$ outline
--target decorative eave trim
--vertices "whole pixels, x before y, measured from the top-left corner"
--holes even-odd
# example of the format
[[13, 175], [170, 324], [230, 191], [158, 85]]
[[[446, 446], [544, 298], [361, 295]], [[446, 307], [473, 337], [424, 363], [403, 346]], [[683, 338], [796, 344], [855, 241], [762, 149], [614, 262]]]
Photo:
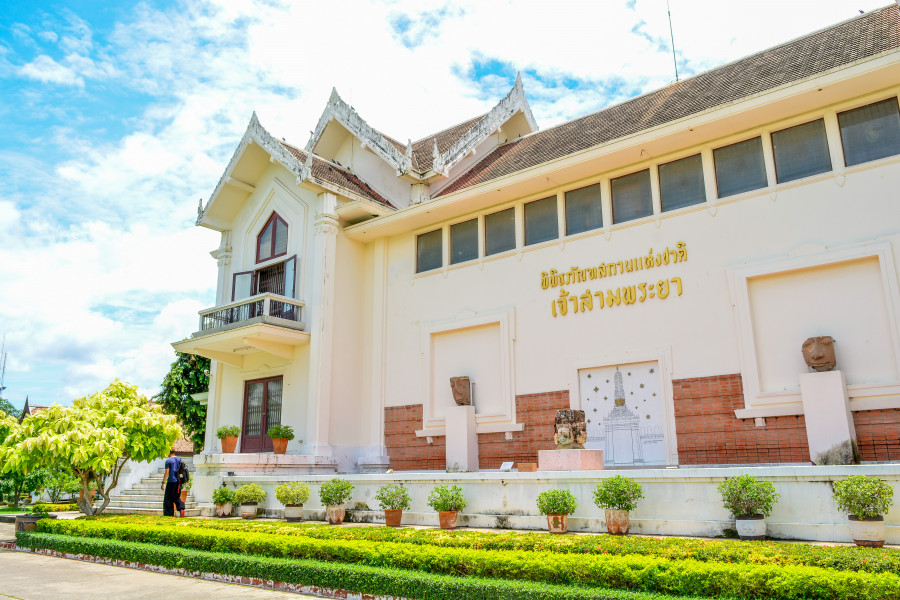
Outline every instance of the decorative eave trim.
[[369, 148], [397, 171], [398, 176], [404, 175], [412, 171], [411, 148], [407, 148], [406, 152], [402, 153], [385, 138], [382, 134], [372, 127], [349, 105], [341, 99], [336, 89], [333, 88], [331, 95], [318, 123], [305, 148], [305, 152], [313, 152], [326, 127], [331, 120], [336, 120], [352, 134], [360, 140], [363, 148]]
[[436, 142], [433, 149], [434, 160], [432, 170], [445, 176], [449, 176], [449, 170], [464, 158], [491, 134], [498, 129], [517, 112], [521, 110], [533, 132], [537, 131], [538, 127], [530, 108], [524, 90], [521, 73], [517, 73], [516, 81], [511, 91], [474, 126], [443, 153], [438, 156]]

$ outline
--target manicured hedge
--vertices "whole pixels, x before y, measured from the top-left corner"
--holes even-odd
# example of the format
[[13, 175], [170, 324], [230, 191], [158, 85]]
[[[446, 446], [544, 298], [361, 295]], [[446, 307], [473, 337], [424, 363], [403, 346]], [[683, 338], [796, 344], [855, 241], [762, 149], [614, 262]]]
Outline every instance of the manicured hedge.
[[455, 577], [384, 568], [303, 560], [294, 560], [209, 552], [145, 544], [40, 533], [20, 533], [16, 534], [18, 546], [130, 561], [203, 573], [217, 573], [379, 595], [388, 595], [426, 600], [542, 600], [675, 600], [670, 596], [647, 593], [577, 588], [528, 582]]
[[642, 555], [678, 560], [687, 559], [716, 562], [811, 566], [854, 571], [900, 573], [900, 550], [847, 547], [834, 547], [778, 542], [744, 542], [740, 541], [586, 535], [551, 536], [545, 533], [499, 533], [388, 528], [384, 527], [336, 527], [305, 524], [289, 524], [271, 521], [174, 520], [161, 517], [111, 516], [96, 519], [105, 522], [125, 523], [172, 527], [186, 527], [215, 530], [298, 536], [328, 540], [358, 540], [491, 550], [515, 550], [583, 554], [620, 555]]
[[77, 504], [73, 503], [61, 504], [40, 503], [32, 505], [32, 512], [55, 512], [78, 511], [80, 510]]
[[312, 539], [307, 537], [209, 530], [191, 527], [164, 527], [118, 523], [102, 520], [48, 521], [38, 522], [38, 531], [90, 537], [110, 538], [211, 551], [223, 551], [262, 556], [309, 559], [413, 570], [439, 574], [537, 581], [546, 583], [634, 590], [680, 595], [770, 598], [774, 599], [819, 598], [834, 600], [900, 600], [900, 576], [890, 573], [860, 573], [811, 567], [703, 562], [690, 559], [674, 560], [650, 556], [630, 555], [625, 556], [456, 548], [443, 548], [387, 542]]

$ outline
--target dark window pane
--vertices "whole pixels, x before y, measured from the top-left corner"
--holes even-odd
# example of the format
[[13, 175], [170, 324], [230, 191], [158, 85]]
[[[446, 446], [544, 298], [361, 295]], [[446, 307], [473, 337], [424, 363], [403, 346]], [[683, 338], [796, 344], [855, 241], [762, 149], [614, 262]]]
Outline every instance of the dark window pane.
[[525, 204], [524, 208], [525, 230], [525, 245], [530, 245], [558, 238], [557, 200], [556, 196], [543, 199]]
[[701, 155], [697, 155], [659, 165], [659, 180], [662, 212], [668, 211], [704, 202], [706, 201], [706, 197]]
[[260, 435], [262, 432], [262, 412], [264, 396], [264, 383], [253, 383], [248, 385], [247, 409], [244, 434], [247, 436]]
[[652, 204], [650, 174], [648, 169], [611, 180], [611, 184], [613, 211], [613, 223], [620, 223], [651, 215], [653, 211]]
[[516, 248], [515, 227], [515, 212], [513, 207], [505, 210], [485, 216], [484, 220], [485, 234], [485, 255], [491, 255]]
[[285, 263], [281, 262], [266, 268], [258, 270], [258, 277], [257, 281], [258, 293], [271, 293], [280, 295], [284, 295], [285, 289]]
[[900, 154], [900, 114], [896, 97], [887, 100], [838, 114], [846, 165], [850, 166], [894, 155]]
[[234, 280], [232, 299], [234, 301], [245, 299], [250, 297], [253, 293], [252, 287], [253, 281], [253, 272], [235, 273]]
[[566, 234], [570, 235], [602, 227], [601, 184], [597, 184], [566, 192], [565, 197], [566, 225]]
[[417, 236], [417, 268], [416, 272], [422, 272], [442, 267], [442, 230], [438, 229], [428, 233]]
[[451, 264], [455, 264], [474, 259], [478, 257], [478, 229], [477, 218], [472, 220], [450, 226], [450, 260]]
[[716, 173], [718, 192], [720, 198], [762, 188], [768, 185], [762, 148], [761, 137], [751, 139], [713, 150]]
[[281, 424], [282, 391], [283, 385], [283, 381], [281, 378], [267, 382], [267, 407], [266, 426], [267, 430], [273, 426]]
[[831, 171], [831, 163], [823, 119], [815, 121], [772, 133], [772, 141], [778, 182], [782, 183], [825, 172]]
[[285, 222], [277, 218], [275, 220], [275, 249], [274, 254], [275, 256], [287, 253], [288, 228]]
[[296, 265], [296, 257], [293, 257], [284, 262], [284, 286], [283, 295], [291, 298], [295, 298], [295, 285], [296, 277], [295, 273]]
[[266, 260], [272, 256], [271, 248], [274, 223], [270, 221], [258, 239], [258, 261]]

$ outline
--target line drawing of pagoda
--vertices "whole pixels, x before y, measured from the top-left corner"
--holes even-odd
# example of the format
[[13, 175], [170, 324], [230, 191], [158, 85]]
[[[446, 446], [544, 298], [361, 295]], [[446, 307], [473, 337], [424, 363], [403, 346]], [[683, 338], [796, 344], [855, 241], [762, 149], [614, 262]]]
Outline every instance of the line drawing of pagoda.
[[617, 368], [614, 377], [614, 385], [615, 391], [614, 400], [615, 406], [605, 419], [604, 430], [605, 436], [605, 448], [604, 455], [606, 462], [613, 464], [640, 464], [644, 462], [639, 417], [625, 406], [625, 395], [622, 374]]

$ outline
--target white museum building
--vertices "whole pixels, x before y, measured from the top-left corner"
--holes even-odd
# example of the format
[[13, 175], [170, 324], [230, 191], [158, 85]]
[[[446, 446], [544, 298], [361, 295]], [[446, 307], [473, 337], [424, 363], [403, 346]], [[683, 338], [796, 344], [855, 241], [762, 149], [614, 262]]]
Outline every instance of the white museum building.
[[[173, 344], [176, 350], [212, 358], [204, 454], [197, 456], [197, 496], [208, 502], [212, 487], [255, 481], [269, 488], [290, 478], [314, 482], [342, 473], [357, 485], [356, 509], [374, 519], [373, 490], [388, 480], [423, 486], [446, 480], [463, 485], [470, 497], [469, 524], [541, 527], [533, 496], [553, 485], [582, 491], [583, 501], [569, 528], [591, 529], [601, 518], [584, 492], [604, 474], [623, 468], [643, 482], [649, 499], [632, 516], [632, 530], [654, 533], [718, 533], [729, 520], [710, 482], [751, 469], [803, 503], [780, 502], [768, 525], [773, 536], [840, 539], [842, 520], [821, 482], [853, 472], [876, 473], [900, 487], [900, 32], [900, 10], [893, 4], [549, 129], [537, 127], [521, 80], [488, 112], [416, 141], [399, 141], [371, 126], [334, 91], [305, 147], [291, 145], [263, 128], [255, 114], [211, 197], [200, 209], [197, 225], [220, 232], [216, 305], [202, 311], [196, 332]], [[606, 471], [500, 471], [501, 463], [537, 464], [539, 451], [553, 449], [553, 417], [560, 408], [585, 411], [588, 448], [603, 450]], [[800, 350], [805, 339], [831, 335], [837, 364], [835, 371], [811, 373]], [[469, 376], [474, 417], [460, 424], [449, 379]], [[830, 446], [850, 441], [859, 466], [813, 465]], [[296, 433], [285, 455], [275, 455], [265, 431], [275, 424], [291, 425]], [[223, 454], [215, 429], [236, 424], [242, 431], [235, 454]], [[427, 523], [424, 492], [415, 495], [409, 518]], [[900, 508], [888, 515], [888, 540], [900, 544]], [[447, 469], [458, 451], [466, 453], [467, 468]]]

